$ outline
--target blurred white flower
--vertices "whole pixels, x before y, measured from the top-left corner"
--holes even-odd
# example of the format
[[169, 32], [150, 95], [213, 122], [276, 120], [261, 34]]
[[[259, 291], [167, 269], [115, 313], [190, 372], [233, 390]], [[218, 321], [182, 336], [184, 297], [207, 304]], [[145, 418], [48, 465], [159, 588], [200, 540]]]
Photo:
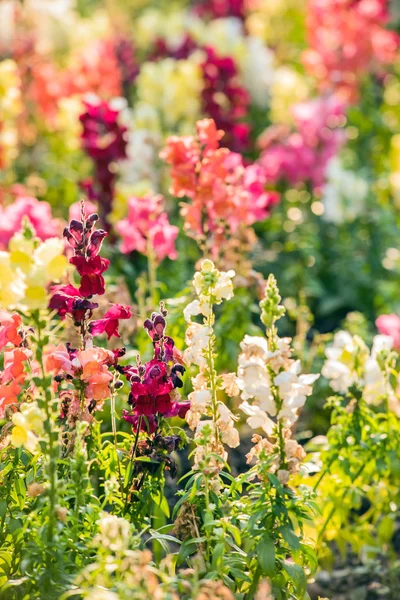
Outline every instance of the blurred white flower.
[[345, 221], [351, 221], [364, 212], [366, 198], [368, 194], [368, 185], [367, 181], [357, 174], [352, 171], [344, 169], [339, 158], [334, 156], [329, 162], [326, 172], [327, 182], [324, 187], [322, 200], [324, 207], [323, 218], [327, 221], [333, 222], [339, 224]]

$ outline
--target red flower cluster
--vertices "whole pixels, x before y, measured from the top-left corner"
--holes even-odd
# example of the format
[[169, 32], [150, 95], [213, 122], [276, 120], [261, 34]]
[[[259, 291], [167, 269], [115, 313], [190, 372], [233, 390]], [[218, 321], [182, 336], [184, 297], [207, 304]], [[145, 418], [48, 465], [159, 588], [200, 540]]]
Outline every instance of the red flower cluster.
[[[248, 147], [250, 126], [242, 121], [248, 113], [250, 100], [247, 90], [240, 85], [238, 78], [238, 70], [233, 57], [220, 57], [213, 48], [209, 47], [204, 49], [206, 57], [201, 66], [203, 71], [204, 87], [202, 94], [203, 110], [207, 115], [215, 121], [217, 127], [225, 132], [225, 142], [228, 148], [237, 152], [242, 152]], [[222, 94], [227, 101], [222, 103], [220, 99]]]
[[172, 184], [170, 192], [180, 198], [185, 196], [191, 199], [191, 203], [182, 203], [182, 213], [185, 218], [185, 227], [195, 237], [209, 238], [212, 233], [213, 254], [217, 253], [228, 234], [235, 234], [240, 226], [248, 226], [268, 217], [271, 209], [280, 198], [276, 192], [267, 191], [264, 186], [266, 179], [259, 165], [244, 166], [241, 155], [231, 152], [228, 148], [219, 148], [219, 141], [223, 135], [212, 119], [205, 119], [197, 123], [197, 135], [183, 137], [173, 136], [169, 138], [161, 156], [171, 167]]
[[323, 90], [336, 90], [347, 100], [356, 100], [359, 83], [368, 71], [375, 71], [383, 64], [390, 64], [395, 61], [400, 38], [397, 33], [384, 29], [389, 19], [387, 0], [309, 0], [307, 21], [309, 45], [303, 56], [305, 65], [311, 74], [319, 80]]
[[127, 144], [126, 135], [127, 128], [119, 123], [119, 117], [120, 111], [112, 107], [110, 103], [101, 100], [97, 102], [85, 102], [86, 112], [79, 117], [84, 129], [81, 136], [83, 148], [94, 162], [95, 166], [95, 174], [93, 180], [83, 182], [83, 186], [86, 190], [90, 199], [98, 201], [102, 219], [107, 227], [107, 216], [112, 208], [116, 175], [113, 163], [126, 158], [126, 148]]
[[176, 388], [182, 387], [181, 376], [186, 369], [176, 360], [181, 360], [179, 351], [176, 350], [173, 340], [165, 334], [167, 312], [161, 306], [161, 313], [153, 313], [151, 318], [145, 321], [144, 326], [152, 339], [154, 348], [154, 358], [145, 364], [138, 362], [137, 366], [118, 367], [120, 371], [124, 374], [131, 386], [128, 402], [132, 408], [131, 412], [123, 411], [123, 418], [133, 425], [135, 431], [140, 425], [140, 429], [152, 433], [157, 429], [160, 416], [169, 417], [177, 416], [184, 417], [190, 406], [190, 401], [181, 402], [177, 401]]
[[245, 0], [201, 0], [194, 6], [194, 12], [202, 17], [215, 18], [235, 17], [241, 19], [245, 19]]
[[25, 364], [32, 355], [31, 351], [23, 346], [23, 338], [21, 334], [23, 325], [21, 317], [16, 313], [9, 313], [0, 309], [0, 350], [4, 352], [3, 371], [0, 370], [0, 419], [4, 418], [4, 411], [8, 405], [18, 402], [18, 396], [22, 390], [22, 386], [26, 379]]

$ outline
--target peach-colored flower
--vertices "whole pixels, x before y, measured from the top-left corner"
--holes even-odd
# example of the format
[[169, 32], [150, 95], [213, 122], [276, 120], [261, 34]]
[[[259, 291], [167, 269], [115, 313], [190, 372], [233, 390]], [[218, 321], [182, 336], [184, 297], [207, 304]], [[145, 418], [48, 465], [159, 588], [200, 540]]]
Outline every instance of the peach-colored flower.
[[18, 402], [18, 397], [21, 391], [21, 387], [16, 381], [12, 380], [9, 384], [0, 384], [0, 418], [4, 418], [4, 411], [6, 407], [10, 404]]
[[0, 310], [0, 351], [9, 343], [19, 347], [22, 339], [18, 331], [22, 324], [22, 320], [20, 316], [16, 313], [10, 313], [4, 310]]

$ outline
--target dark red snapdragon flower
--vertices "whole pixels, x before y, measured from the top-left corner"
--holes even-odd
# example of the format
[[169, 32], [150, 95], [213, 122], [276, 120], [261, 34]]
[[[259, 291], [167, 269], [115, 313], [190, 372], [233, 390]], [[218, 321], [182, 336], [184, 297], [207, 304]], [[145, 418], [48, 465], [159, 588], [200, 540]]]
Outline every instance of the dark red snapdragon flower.
[[98, 304], [90, 301], [86, 298], [82, 298], [78, 289], [70, 284], [65, 285], [58, 285], [51, 287], [50, 291], [52, 295], [50, 299], [49, 306], [50, 310], [56, 310], [61, 318], [65, 318], [67, 314], [71, 315], [76, 323], [81, 322], [86, 315], [89, 319], [90, 318], [94, 309], [98, 307]]
[[108, 269], [110, 262], [109, 260], [98, 256], [87, 258], [81, 255], [74, 255], [69, 262], [75, 266], [81, 278], [81, 282], [79, 290], [80, 294], [86, 298], [95, 295], [103, 295], [105, 291], [105, 282], [102, 274]]
[[94, 336], [106, 333], [109, 340], [113, 336], [120, 337], [118, 329], [119, 324], [119, 320], [131, 318], [131, 308], [128, 306], [123, 306], [119, 304], [115, 304], [105, 313], [102, 319], [92, 321], [89, 325], [89, 332]]
[[85, 101], [86, 111], [79, 117], [83, 128], [81, 139], [83, 148], [94, 162], [95, 171], [93, 179], [83, 183], [91, 199], [96, 199], [99, 204], [100, 211], [105, 225], [108, 229], [107, 217], [112, 208], [116, 175], [113, 165], [117, 162], [127, 157], [126, 151], [127, 143], [126, 134], [127, 128], [119, 122], [120, 111], [112, 107], [110, 103], [99, 100], [95, 102]]
[[56, 311], [63, 319], [67, 314], [73, 317], [74, 322], [78, 324], [91, 317], [93, 309], [97, 308], [98, 304], [90, 301], [91, 297], [96, 294], [101, 295], [105, 293], [105, 283], [103, 274], [109, 267], [110, 261], [99, 256], [103, 240], [107, 234], [104, 230], [93, 229], [99, 218], [95, 212], [86, 218], [84, 203], [82, 202], [81, 221], [73, 219], [64, 230], [63, 235], [75, 254], [68, 260], [76, 269], [81, 278], [79, 289], [70, 284], [53, 286], [51, 290], [52, 295], [49, 304], [49, 308]]
[[144, 326], [152, 340], [154, 348], [154, 358], [145, 364], [139, 363], [135, 366], [120, 367], [119, 369], [125, 376], [131, 386], [128, 401], [132, 408], [131, 413], [125, 412], [123, 418], [133, 424], [136, 429], [143, 420], [138, 417], [145, 417], [152, 420], [152, 424], [160, 416], [168, 417], [179, 416], [183, 419], [190, 406], [190, 401], [181, 402], [177, 400], [178, 395], [176, 389], [183, 386], [181, 377], [185, 371], [183, 365], [175, 361], [175, 356], [180, 353], [174, 351], [175, 346], [172, 338], [165, 335], [167, 313], [162, 303], [160, 313], [153, 313], [150, 319], [145, 320]]
[[245, 0], [199, 0], [195, 5], [194, 10], [195, 14], [199, 15], [199, 16], [213, 19], [217, 18], [234, 17], [244, 20], [245, 16]]
[[[202, 96], [203, 109], [206, 114], [215, 121], [217, 128], [225, 131], [224, 143], [231, 151], [242, 152], [248, 147], [249, 142], [250, 126], [242, 121], [247, 115], [250, 102], [250, 98], [246, 89], [240, 85], [238, 68], [234, 59], [230, 56], [222, 57], [211, 47], [204, 48], [206, 57], [201, 66], [203, 71], [204, 85]], [[222, 93], [227, 99], [226, 106], [217, 100]]]
[[125, 97], [129, 100], [130, 94], [130, 89], [136, 78], [139, 72], [139, 66], [136, 59], [134, 46], [131, 40], [126, 37], [118, 36], [113, 41], [114, 51], [115, 55], [121, 75], [123, 89]]

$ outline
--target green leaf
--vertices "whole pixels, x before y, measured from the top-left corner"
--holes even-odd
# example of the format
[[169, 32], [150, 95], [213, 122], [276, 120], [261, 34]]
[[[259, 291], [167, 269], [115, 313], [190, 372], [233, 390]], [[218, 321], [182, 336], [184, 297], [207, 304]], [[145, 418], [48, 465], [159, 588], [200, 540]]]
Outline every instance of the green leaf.
[[280, 528], [280, 530], [283, 538], [289, 546], [291, 549], [296, 550], [300, 549], [300, 543], [299, 539], [290, 526], [286, 525]]
[[292, 583], [294, 587], [299, 598], [303, 598], [306, 591], [307, 579], [302, 567], [296, 564], [285, 560], [282, 564]]
[[276, 568], [275, 563], [275, 550], [274, 541], [266, 534], [264, 534], [257, 545], [257, 555], [258, 561], [264, 573], [268, 576], [272, 576], [275, 572]]

